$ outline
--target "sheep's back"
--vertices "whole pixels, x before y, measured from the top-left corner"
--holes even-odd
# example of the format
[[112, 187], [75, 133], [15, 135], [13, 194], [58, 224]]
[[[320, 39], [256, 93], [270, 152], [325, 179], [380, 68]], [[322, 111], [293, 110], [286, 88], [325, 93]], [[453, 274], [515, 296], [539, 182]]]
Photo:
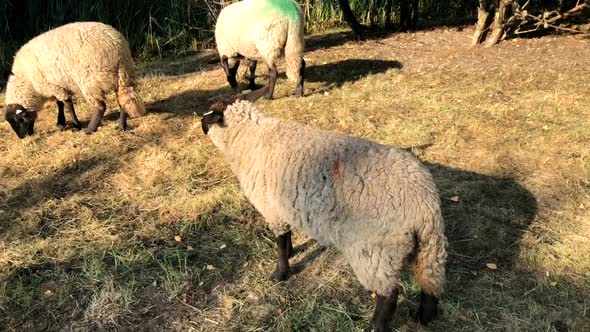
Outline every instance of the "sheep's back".
[[236, 137], [235, 144], [230, 150], [241, 152], [234, 156], [233, 169], [236, 173], [247, 197], [263, 215], [281, 218], [297, 227], [301, 227], [316, 239], [327, 244], [340, 242], [349, 236], [364, 238], [378, 232], [386, 234], [411, 232], [418, 225], [439, 213], [439, 200], [436, 188], [428, 170], [410, 153], [396, 148], [337, 133], [324, 131], [274, 119], [266, 118], [255, 126], [245, 126], [241, 137]]
[[220, 12], [215, 29], [216, 42], [219, 54], [231, 57], [239, 54], [247, 58], [254, 59], [274, 60], [281, 55], [286, 42], [290, 21], [299, 24], [303, 24], [303, 15], [300, 8], [296, 2], [288, 0], [273, 1], [263, 0], [247, 0], [234, 3], [226, 7]]
[[253, 29], [259, 24], [255, 21], [259, 19], [255, 14], [248, 14], [253, 11], [248, 1], [242, 1], [233, 3], [222, 10], [218, 17], [215, 28], [215, 36], [217, 49], [220, 55], [225, 55], [229, 57], [236, 56], [240, 54], [246, 57], [253, 58], [258, 58], [257, 51], [252, 39]]
[[65, 25], [46, 32], [34, 38], [22, 47], [16, 55], [13, 71], [26, 75], [41, 94], [49, 86], [57, 86], [73, 93], [78, 93], [82, 90], [97, 90], [87, 92], [93, 92], [97, 98], [103, 93], [116, 91], [118, 77], [118, 72], [120, 65], [131, 69], [130, 75], [134, 75], [131, 56], [128, 45], [124, 37], [115, 29], [105, 24], [94, 22], [78, 22]]

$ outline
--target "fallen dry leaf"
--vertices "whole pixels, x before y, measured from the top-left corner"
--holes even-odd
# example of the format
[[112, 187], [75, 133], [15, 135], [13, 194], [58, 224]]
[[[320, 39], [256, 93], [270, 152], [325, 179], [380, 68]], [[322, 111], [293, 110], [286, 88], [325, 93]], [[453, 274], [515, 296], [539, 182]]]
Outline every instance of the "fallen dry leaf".
[[555, 281], [553, 281], [548, 284], [552, 287], [556, 287], [557, 286], [557, 282]]
[[458, 202], [459, 201], [459, 197], [458, 196], [454, 196], [449, 199], [454, 202]]
[[459, 314], [455, 317], [458, 317], [456, 318], [462, 321], [466, 321], [470, 319], [469, 318], [462, 314]]
[[206, 268], [208, 270], [215, 270], [216, 268], [215, 267], [211, 265], [207, 265]]
[[182, 237], [177, 235], [177, 236], [174, 237], [174, 240], [177, 242], [182, 242]]
[[249, 292], [246, 298], [246, 302], [253, 304], [257, 303], [259, 302], [259, 298], [255, 293], [251, 292]]
[[486, 263], [487, 268], [491, 270], [495, 270], [497, 269], [497, 265], [494, 263]]

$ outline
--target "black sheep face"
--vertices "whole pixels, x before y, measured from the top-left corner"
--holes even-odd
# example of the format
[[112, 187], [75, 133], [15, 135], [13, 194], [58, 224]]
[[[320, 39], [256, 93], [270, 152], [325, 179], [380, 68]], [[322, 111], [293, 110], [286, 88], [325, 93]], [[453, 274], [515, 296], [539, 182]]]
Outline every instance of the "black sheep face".
[[201, 120], [201, 124], [204, 134], [208, 134], [209, 126], [213, 124], [218, 124], [223, 125], [224, 116], [224, 112], [228, 106], [232, 104], [237, 101], [244, 100], [249, 101], [253, 103], [259, 99], [263, 96], [267, 94], [269, 87], [264, 87], [257, 90], [252, 91], [244, 95], [242, 94], [235, 94], [228, 96], [216, 98], [213, 100], [213, 104], [209, 107], [209, 112], [205, 113]]
[[27, 110], [21, 105], [17, 104], [11, 104], [6, 106], [5, 119], [11, 126], [19, 138], [23, 139], [28, 135], [32, 135], [34, 132], [34, 124], [37, 117], [37, 113], [33, 111]]

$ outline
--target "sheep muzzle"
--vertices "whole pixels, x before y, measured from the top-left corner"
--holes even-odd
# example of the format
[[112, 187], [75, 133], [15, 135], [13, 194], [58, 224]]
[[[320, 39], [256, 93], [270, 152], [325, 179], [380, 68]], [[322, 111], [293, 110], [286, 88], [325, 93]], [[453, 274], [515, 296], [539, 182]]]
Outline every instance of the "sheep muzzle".
[[209, 126], [213, 124], [219, 123], [223, 123], [223, 111], [215, 110], [214, 110], [204, 114], [203, 118], [201, 120], [201, 126], [203, 131], [205, 135], [207, 135], [209, 130]]
[[34, 124], [37, 117], [37, 113], [33, 111], [29, 111], [25, 109], [22, 105], [16, 104], [10, 104], [6, 106], [5, 119], [10, 125], [19, 138], [23, 139], [28, 135], [32, 135], [34, 132]]

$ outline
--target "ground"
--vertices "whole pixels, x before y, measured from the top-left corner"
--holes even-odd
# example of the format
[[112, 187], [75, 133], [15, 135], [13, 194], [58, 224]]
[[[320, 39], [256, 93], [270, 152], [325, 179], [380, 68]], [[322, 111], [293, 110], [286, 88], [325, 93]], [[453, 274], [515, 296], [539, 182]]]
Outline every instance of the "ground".
[[[35, 135], [20, 141], [5, 121], [0, 127], [0, 330], [267, 331], [360, 331], [367, 326], [374, 304], [370, 294], [361, 287], [341, 255], [335, 249], [323, 248], [300, 232], [295, 233], [296, 256], [291, 260], [295, 274], [284, 284], [271, 279], [276, 254], [274, 240], [263, 219], [244, 198], [226, 163], [200, 129], [199, 115], [207, 110], [210, 98], [230, 92], [220, 65], [207, 63], [211, 56], [208, 52], [190, 57], [140, 64], [140, 89], [151, 114], [130, 121], [130, 131], [117, 132], [116, 102], [110, 101], [110, 114], [93, 135], [56, 129], [56, 108], [50, 104], [40, 113]], [[450, 242], [446, 292], [441, 300], [442, 314], [434, 323], [424, 328], [413, 322], [420, 290], [409, 274], [405, 276], [393, 326], [400, 331], [589, 331], [590, 321], [590, 41], [567, 36], [509, 40], [491, 48], [469, 47], [472, 30], [469, 26], [399, 34], [357, 42], [344, 31], [308, 37], [306, 97], [291, 97], [295, 87], [283, 77], [278, 81], [275, 100], [258, 102], [264, 112], [286, 119], [406, 148], [416, 154], [431, 170], [440, 191], [447, 234]], [[89, 120], [91, 113], [87, 105], [78, 99], [79, 118]], [[266, 84], [264, 65], [260, 65], [258, 83]]]

